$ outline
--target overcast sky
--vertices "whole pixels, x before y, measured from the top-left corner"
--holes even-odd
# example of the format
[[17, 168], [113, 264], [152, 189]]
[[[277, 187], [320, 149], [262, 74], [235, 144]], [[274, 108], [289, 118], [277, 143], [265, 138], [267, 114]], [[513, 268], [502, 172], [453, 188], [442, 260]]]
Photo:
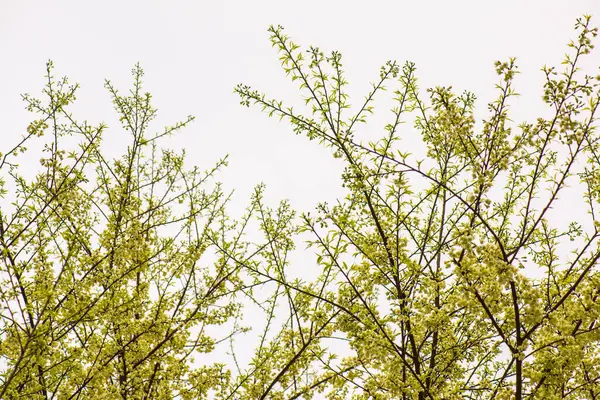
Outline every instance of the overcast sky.
[[[514, 110], [516, 117], [533, 119], [540, 102], [542, 74], [539, 70], [544, 63], [556, 64], [567, 49], [565, 45], [572, 36], [575, 19], [583, 13], [599, 14], [595, 23], [600, 24], [600, 0], [540, 1], [267, 1], [0, 1], [0, 115], [2, 122], [2, 143], [19, 138], [31, 116], [24, 111], [20, 96], [24, 92], [38, 94], [44, 83], [45, 61], [53, 59], [58, 76], [66, 75], [82, 85], [76, 108], [78, 117], [93, 122], [110, 121], [114, 114], [103, 81], [106, 77], [123, 90], [129, 88], [131, 67], [139, 61], [146, 72], [146, 88], [152, 92], [160, 113], [156, 128], [194, 114], [198, 120], [174, 140], [174, 145], [185, 145], [192, 162], [206, 169], [226, 153], [230, 154], [230, 165], [220, 176], [228, 188], [236, 188], [235, 205], [242, 207], [255, 184], [265, 181], [270, 199], [290, 198], [296, 208], [309, 209], [318, 201], [334, 199], [339, 193], [339, 165], [317, 144], [293, 135], [287, 124], [269, 119], [257, 109], [241, 107], [232, 91], [236, 83], [246, 83], [275, 97], [297, 102], [300, 97], [279, 67], [277, 55], [270, 45], [266, 30], [270, 24], [282, 24], [294, 41], [304, 46], [317, 45], [325, 51], [336, 49], [342, 51], [351, 97], [360, 101], [377, 75], [379, 66], [389, 59], [416, 61], [421, 87], [452, 84], [458, 91], [473, 90], [480, 99], [481, 117], [485, 115], [484, 102], [495, 96], [493, 62], [516, 56], [522, 73], [517, 80], [517, 89], [523, 94]], [[114, 128], [106, 137], [107, 143], [117, 140], [121, 132]]]
[[[341, 193], [339, 177], [340, 167], [319, 144], [294, 135], [286, 123], [270, 119], [256, 108], [243, 108], [232, 91], [237, 83], [246, 83], [277, 98], [297, 103], [300, 99], [295, 84], [286, 80], [266, 31], [270, 24], [281, 24], [296, 43], [304, 46], [317, 45], [324, 51], [341, 50], [351, 98], [361, 101], [385, 60], [415, 61], [421, 88], [450, 84], [459, 92], [471, 89], [479, 98], [480, 119], [485, 116], [485, 103], [495, 97], [493, 61], [517, 57], [521, 72], [515, 84], [522, 96], [513, 104], [513, 120], [534, 120], [541, 109], [542, 65], [557, 65], [567, 50], [566, 45], [574, 35], [573, 26], [578, 15], [595, 14], [594, 25], [600, 25], [600, 0], [396, 1], [173, 1], [0, 1], [0, 111], [2, 151], [20, 137], [31, 117], [23, 108], [20, 93], [39, 94], [43, 86], [46, 60], [53, 59], [57, 76], [66, 75], [82, 86], [75, 109], [77, 118], [95, 123], [113, 120], [112, 104], [103, 84], [106, 77], [124, 91], [131, 85], [130, 70], [139, 61], [146, 72], [146, 89], [152, 93], [160, 113], [155, 130], [193, 114], [198, 120], [172, 141], [173, 146], [185, 146], [191, 163], [207, 169], [226, 154], [230, 154], [230, 166], [219, 176], [227, 189], [237, 189], [231, 211], [240, 214], [255, 184], [265, 182], [270, 203], [288, 197], [295, 208], [308, 211], [319, 201], [335, 199]], [[118, 145], [121, 133], [116, 125], [106, 136], [107, 146]], [[31, 164], [23, 163], [23, 168], [37, 168], [37, 158]], [[411, 137], [409, 126], [403, 133]]]

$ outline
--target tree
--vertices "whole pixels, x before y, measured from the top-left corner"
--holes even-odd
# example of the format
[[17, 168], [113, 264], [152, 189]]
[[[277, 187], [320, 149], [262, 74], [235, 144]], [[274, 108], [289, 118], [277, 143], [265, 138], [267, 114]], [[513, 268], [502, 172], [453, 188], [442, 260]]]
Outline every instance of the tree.
[[[2, 249], [0, 345], [0, 399], [201, 399], [224, 389], [230, 377], [223, 363], [192, 366], [194, 354], [211, 352], [217, 340], [205, 331], [212, 325], [221, 325], [239, 312], [239, 305], [231, 296], [233, 285], [238, 286], [239, 268], [230, 269], [224, 258], [218, 258], [212, 266], [200, 261], [212, 241], [219, 243], [229, 229], [224, 213], [227, 197], [212, 177], [226, 162], [225, 158], [209, 171], [183, 168], [184, 154], [162, 148], [159, 142], [192, 122], [192, 116], [153, 135], [150, 124], [158, 112], [151, 105], [151, 95], [142, 92], [142, 69], [137, 65], [133, 70], [133, 88], [122, 96], [108, 80], [105, 84], [121, 123], [118, 142], [128, 144], [122, 156], [112, 161], [103, 154], [102, 139], [108, 128], [103, 124], [96, 126], [76, 120], [69, 111], [79, 87], [53, 77], [53, 65], [49, 61], [43, 100], [25, 94], [27, 109], [37, 115], [19, 144], [0, 156], [3, 204], [0, 214], [0, 245]], [[20, 174], [16, 158], [26, 151], [25, 145], [44, 138], [40, 170], [32, 179]]]
[[[518, 71], [515, 59], [496, 63], [498, 98], [488, 105], [489, 114], [480, 126], [476, 123], [474, 93], [455, 94], [449, 86], [427, 89], [428, 99], [418, 90], [415, 64], [387, 61], [361, 106], [351, 114], [340, 54], [334, 51], [327, 57], [315, 46], [304, 52], [278, 27], [270, 27], [271, 43], [278, 51], [284, 72], [299, 84], [309, 112], [302, 113], [241, 83], [235, 90], [244, 106], [257, 105], [270, 115], [289, 121], [294, 132], [318, 141], [344, 162], [343, 184], [348, 194], [334, 205], [320, 204], [316, 214], [304, 213], [297, 224], [285, 202], [277, 212], [264, 208], [260, 188], [252, 204], [268, 247], [251, 259], [223, 250], [258, 283], [274, 287], [265, 310], [271, 332], [273, 319], [288, 308], [287, 318], [270, 340], [265, 332], [250, 369], [239, 381], [245, 398], [295, 399], [325, 392], [329, 399], [595, 399], [600, 397], [600, 274], [598, 270], [600, 227], [597, 211], [600, 200], [600, 148], [597, 119], [600, 96], [600, 77], [582, 74], [580, 61], [591, 52], [597, 31], [586, 16], [576, 20], [577, 39], [571, 42], [561, 68], [544, 67], [543, 99], [552, 115], [516, 125], [509, 118], [509, 103], [516, 94], [513, 81]], [[358, 131], [373, 111], [373, 97], [391, 86], [395, 97], [390, 121], [378, 141], [363, 144]], [[308, 237], [308, 246], [315, 249], [319, 278], [311, 282], [286, 278], [287, 255], [295, 242]], [[412, 149], [403, 146], [400, 125], [412, 119], [427, 153], [411, 155]], [[589, 218], [562, 226], [553, 214], [567, 210], [559, 196], [573, 207], [587, 207]], [[335, 341], [344, 343], [342, 351], [328, 349]]]
[[[102, 144], [108, 126], [75, 120], [70, 111], [78, 86], [53, 77], [53, 64], [48, 62], [44, 100], [24, 95], [28, 110], [37, 114], [20, 143], [0, 156], [0, 242], [2, 260], [0, 278], [0, 399], [306, 399], [321, 396], [331, 399], [594, 399], [600, 396], [600, 271], [600, 220], [596, 217], [600, 194], [600, 147], [596, 115], [600, 99], [600, 76], [583, 75], [579, 63], [593, 49], [591, 39], [598, 34], [587, 16], [576, 21], [578, 35], [560, 69], [545, 67], [544, 100], [551, 116], [515, 126], [508, 115], [518, 69], [514, 59], [496, 63], [498, 98], [488, 105], [489, 115], [478, 125], [474, 93], [455, 94], [450, 87], [428, 88], [426, 97], [418, 90], [415, 64], [387, 61], [359, 109], [351, 110], [339, 52], [326, 56], [316, 47], [304, 53], [277, 26], [269, 29], [285, 72], [299, 84], [309, 110], [303, 114], [242, 84], [235, 89], [244, 105], [256, 104], [271, 115], [290, 121], [294, 131], [329, 148], [345, 165], [342, 181], [347, 195], [332, 205], [321, 203], [315, 212], [298, 214], [285, 200], [273, 209], [264, 199], [265, 186], [257, 186], [245, 215], [235, 221], [226, 210], [229, 197], [213, 178], [226, 159], [207, 171], [184, 168], [184, 154], [162, 148], [163, 139], [191, 123], [193, 116], [154, 135], [150, 126], [157, 113], [142, 86], [143, 70], [137, 65], [133, 70], [133, 87], [126, 96], [106, 81], [120, 124], [126, 147], [120, 157], [110, 160]], [[249, 366], [238, 361], [234, 339], [244, 331], [241, 306], [262, 310], [265, 316]], [[376, 96], [391, 86], [394, 94], [391, 118], [379, 140], [365, 144], [361, 138]], [[315, 279], [295, 278], [289, 256], [302, 240], [315, 252]], [[40, 170], [31, 178], [17, 165], [28, 144], [41, 147]], [[232, 362], [196, 363], [193, 355], [213, 352], [217, 343], [230, 342]], [[588, 210], [589, 219], [563, 224], [554, 213], [565, 211], [565, 200]], [[410, 121], [421, 138], [425, 153], [403, 145], [400, 124]], [[220, 327], [219, 337], [210, 334], [211, 328]]]

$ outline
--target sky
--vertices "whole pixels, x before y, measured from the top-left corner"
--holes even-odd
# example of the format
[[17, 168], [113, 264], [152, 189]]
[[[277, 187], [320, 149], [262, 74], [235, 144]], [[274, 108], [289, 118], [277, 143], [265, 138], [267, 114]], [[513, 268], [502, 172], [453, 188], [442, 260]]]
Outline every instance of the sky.
[[[0, 1], [0, 98], [0, 116], [3, 125], [2, 140], [17, 141], [31, 118], [19, 97], [23, 93], [39, 94], [43, 86], [46, 60], [53, 59], [57, 76], [65, 75], [81, 85], [75, 109], [78, 117], [92, 122], [109, 121], [114, 115], [107, 91], [102, 87], [106, 78], [124, 91], [131, 85], [130, 70], [138, 61], [145, 70], [145, 88], [152, 93], [159, 112], [156, 129], [194, 114], [198, 120], [172, 140], [174, 147], [185, 147], [191, 163], [207, 169], [223, 156], [229, 153], [229, 166], [219, 177], [228, 189], [236, 189], [233, 209], [242, 210], [254, 186], [261, 181], [267, 185], [267, 198], [274, 203], [287, 197], [297, 209], [308, 210], [320, 201], [331, 201], [340, 195], [339, 164], [316, 143], [294, 135], [286, 123], [270, 119], [256, 108], [243, 108], [232, 89], [241, 82], [292, 104], [300, 99], [295, 83], [286, 80], [266, 31], [270, 24], [282, 25], [295, 42], [305, 47], [315, 45], [326, 51], [341, 50], [351, 97], [356, 104], [363, 98], [385, 60], [415, 61], [421, 88], [450, 84], [459, 92], [470, 89], [479, 96], [481, 117], [485, 116], [484, 104], [495, 96], [493, 62], [516, 56], [522, 72], [515, 83], [521, 95], [513, 109], [515, 119], [533, 119], [541, 101], [542, 65], [559, 62], [573, 33], [574, 19], [583, 14], [600, 14], [599, 0], [541, 1], [370, 1], [156, 1]], [[106, 138], [108, 146], [118, 143], [119, 129], [110, 130]]]
[[[32, 117], [24, 109], [21, 93], [39, 94], [43, 87], [46, 60], [54, 60], [56, 77], [65, 75], [82, 86], [74, 109], [77, 117], [95, 123], [115, 118], [109, 96], [103, 86], [105, 78], [124, 91], [131, 85], [131, 69], [138, 61], [145, 71], [145, 88], [152, 93], [159, 112], [155, 130], [193, 114], [198, 119], [170, 142], [174, 148], [186, 148], [188, 163], [207, 169], [229, 153], [229, 165], [218, 177], [229, 190], [236, 188], [230, 210], [235, 215], [241, 214], [255, 185], [263, 181], [267, 186], [266, 199], [273, 205], [286, 197], [298, 211], [308, 211], [321, 201], [334, 201], [342, 192], [339, 176], [342, 167], [319, 144], [294, 135], [288, 124], [269, 118], [258, 109], [241, 107], [233, 89], [240, 82], [294, 105], [302, 101], [295, 86], [280, 68], [277, 54], [270, 44], [267, 29], [271, 24], [284, 26], [287, 34], [305, 48], [312, 44], [327, 52], [335, 49], [342, 52], [351, 101], [357, 106], [369, 89], [369, 83], [378, 77], [380, 66], [390, 59], [415, 62], [421, 88], [452, 85], [458, 93], [469, 89], [479, 97], [479, 118], [485, 117], [485, 104], [496, 96], [494, 61], [516, 57], [521, 73], [516, 80], [516, 89], [521, 94], [512, 107], [514, 121], [532, 120], [545, 111], [541, 103], [542, 65], [557, 65], [566, 51], [576, 18], [583, 14], [595, 14], [594, 23], [600, 26], [600, 0], [538, 1], [368, 1], [150, 1], [14, 1], [0, 0], [0, 95], [1, 147], [17, 142]], [[106, 145], [118, 147], [120, 131], [115, 125], [106, 136]], [[22, 164], [23, 169], [37, 169], [36, 161]], [[382, 129], [385, 119], [376, 119], [375, 129]], [[408, 126], [404, 132], [410, 141], [412, 133]]]

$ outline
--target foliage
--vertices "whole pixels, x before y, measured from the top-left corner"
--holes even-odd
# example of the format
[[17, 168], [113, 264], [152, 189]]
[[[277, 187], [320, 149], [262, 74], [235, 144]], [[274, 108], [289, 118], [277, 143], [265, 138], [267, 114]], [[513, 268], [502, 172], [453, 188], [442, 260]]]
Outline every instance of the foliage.
[[[308, 111], [301, 113], [241, 83], [235, 90], [244, 106], [257, 105], [270, 115], [289, 121], [294, 132], [326, 146], [344, 165], [342, 180], [346, 195], [333, 205], [322, 203], [312, 212], [297, 214], [285, 200], [273, 209], [266, 204], [263, 185], [257, 187], [244, 216], [236, 221], [225, 210], [229, 197], [213, 178], [226, 159], [207, 171], [184, 168], [184, 154], [162, 148], [165, 138], [191, 123], [192, 117], [154, 134], [150, 127], [157, 114], [142, 86], [143, 69], [133, 68], [133, 88], [124, 96], [106, 81], [124, 135], [111, 143], [127, 145], [121, 157], [109, 159], [102, 140], [109, 128], [75, 120], [70, 111], [78, 86], [53, 77], [53, 64], [48, 62], [44, 100], [24, 95], [28, 110], [36, 114], [21, 142], [0, 157], [0, 245], [2, 252], [0, 287], [0, 399], [313, 399], [594, 399], [600, 396], [600, 273], [597, 266], [600, 258], [600, 144], [596, 117], [600, 99], [600, 77], [582, 74], [580, 63], [590, 53], [596, 32], [587, 16], [576, 20], [577, 35], [560, 68], [544, 67], [543, 99], [549, 114], [515, 126], [509, 115], [518, 70], [515, 59], [496, 63], [498, 93], [483, 121], [477, 121], [474, 93], [455, 94], [449, 86], [419, 91], [414, 63], [387, 62], [358, 110], [350, 106], [340, 52], [326, 56], [315, 46], [303, 53], [278, 26], [268, 29], [285, 73], [300, 86]], [[245, 366], [236, 353], [235, 337], [245, 331], [242, 306], [265, 313], [251, 361]], [[393, 94], [391, 117], [377, 141], [363, 143], [362, 130], [376, 131], [368, 120], [376, 96], [389, 89]], [[40, 168], [32, 178], [17, 164], [29, 145], [42, 142]], [[303, 240], [316, 257], [300, 280], [290, 259]], [[232, 361], [207, 364], [193, 355], [210, 353], [223, 342], [230, 341]], [[586, 221], [570, 221], [565, 202], [588, 212]], [[399, 128], [408, 121], [413, 123], [410, 139], [420, 138], [419, 145], [408, 144]]]
[[[293, 399], [323, 393], [330, 399], [523, 399], [593, 399], [600, 396], [599, 312], [600, 276], [597, 265], [600, 255], [598, 207], [600, 200], [600, 146], [597, 125], [600, 78], [582, 74], [578, 65], [593, 48], [591, 39], [598, 34], [587, 16], [576, 21], [578, 35], [560, 68], [546, 67], [543, 97], [552, 114], [515, 126], [508, 116], [518, 68], [514, 59], [496, 63], [498, 98], [488, 105], [489, 114], [479, 126], [475, 116], [475, 94], [467, 92], [457, 96], [450, 87], [428, 88], [426, 100], [418, 89], [414, 63], [387, 62], [359, 109], [352, 114], [339, 52], [326, 56], [315, 46], [304, 52], [278, 27], [270, 27], [271, 41], [279, 54], [282, 67], [291, 80], [298, 82], [309, 112], [302, 113], [241, 83], [235, 90], [244, 106], [257, 105], [271, 116], [287, 119], [296, 133], [318, 141], [344, 162], [343, 184], [348, 195], [334, 205], [320, 204], [316, 214], [305, 213], [292, 229], [285, 209], [275, 217], [258, 213], [266, 239], [286, 228], [291, 241], [309, 237], [308, 246], [315, 249], [319, 279], [308, 281], [286, 279], [286, 255], [291, 247], [288, 241], [271, 241], [271, 247], [252, 261], [237, 260], [251, 275], [275, 283], [267, 315], [270, 322], [281, 296], [290, 316], [272, 340], [257, 348], [252, 379], [244, 381], [245, 398]], [[372, 112], [374, 96], [390, 87], [394, 94], [392, 115], [379, 140], [364, 144], [358, 132]], [[551, 210], [567, 211], [559, 196], [575, 203], [567, 207], [587, 207], [589, 219], [562, 226]], [[400, 124], [412, 120], [427, 154], [411, 155], [400, 134]], [[336, 340], [346, 344], [342, 351], [329, 350]], [[585, 196], [578, 198], [576, 189], [582, 189]]]
[[[108, 80], [106, 84], [123, 129], [114, 143], [127, 143], [125, 154], [114, 160], [106, 159], [101, 140], [107, 129], [103, 123], [97, 126], [75, 120], [69, 110], [79, 86], [52, 77], [53, 64], [47, 64], [47, 80], [43, 100], [24, 95], [28, 110], [38, 115], [19, 144], [2, 156], [0, 167], [3, 177], [4, 201], [0, 216], [0, 244], [2, 248], [0, 346], [1, 367], [0, 399], [113, 399], [189, 399], [206, 398], [211, 390], [222, 388], [230, 377], [223, 364], [192, 366], [194, 354], [211, 352], [216, 340], [205, 332], [212, 325], [221, 325], [239, 312], [238, 304], [229, 297], [238, 274], [221, 258], [210, 268], [199, 261], [216, 235], [225, 229], [223, 211], [226, 199], [220, 185], [210, 183], [216, 171], [225, 164], [225, 159], [206, 172], [183, 168], [184, 154], [161, 148], [160, 141], [193, 121], [192, 116], [154, 135], [149, 127], [157, 112], [151, 105], [151, 95], [142, 92], [142, 69], [137, 65], [133, 70], [134, 85], [127, 95], [121, 95]], [[16, 157], [26, 151], [25, 144], [45, 139], [40, 172], [31, 178], [20, 175]]]

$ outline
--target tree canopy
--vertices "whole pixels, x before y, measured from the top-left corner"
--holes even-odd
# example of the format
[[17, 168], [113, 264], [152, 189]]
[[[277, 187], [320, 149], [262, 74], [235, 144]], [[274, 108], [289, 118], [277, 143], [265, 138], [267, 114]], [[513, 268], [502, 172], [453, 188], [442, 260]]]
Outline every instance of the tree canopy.
[[[584, 72], [581, 61], [591, 53], [598, 31], [586, 15], [575, 22], [576, 35], [559, 67], [544, 66], [543, 100], [549, 112], [527, 122], [513, 122], [510, 112], [518, 69], [516, 59], [495, 62], [497, 98], [487, 105], [486, 118], [478, 119], [475, 92], [455, 93], [451, 87], [418, 88], [416, 64], [387, 61], [359, 107], [351, 107], [340, 52], [323, 53], [317, 46], [304, 51], [277, 26], [269, 27], [270, 39], [290, 80], [297, 82], [306, 107], [299, 111], [242, 83], [234, 89], [243, 106], [257, 106], [271, 116], [287, 121], [293, 131], [328, 148], [345, 165], [341, 178], [346, 195], [332, 204], [322, 203], [314, 210], [294, 210], [285, 199], [275, 209], [264, 202], [264, 185], [257, 186], [243, 217], [234, 220], [227, 211], [230, 196], [214, 178], [227, 159], [206, 170], [184, 167], [185, 154], [164, 148], [161, 141], [190, 124], [192, 116], [155, 134], [151, 124], [157, 113], [142, 86], [143, 70], [137, 65], [133, 70], [133, 88], [124, 96], [107, 80], [106, 84], [128, 144], [122, 156], [110, 159], [102, 149], [109, 128], [77, 120], [70, 111], [78, 86], [53, 76], [53, 63], [48, 63], [43, 99], [24, 95], [27, 109], [36, 114], [21, 142], [0, 154], [2, 205], [0, 212], [1, 271], [0, 276], [0, 398], [5, 399], [319, 399], [597, 399], [600, 395], [600, 216], [600, 139], [596, 117], [600, 100], [600, 75]], [[363, 140], [362, 133], [379, 129], [368, 122], [377, 96], [391, 94], [389, 121], [374, 141]], [[31, 154], [26, 145], [42, 141], [40, 166], [34, 178], [22, 174], [18, 162]], [[290, 260], [293, 250], [314, 253], [313, 263], [301, 266], [317, 278], [296, 277]], [[254, 334], [253, 358], [246, 366], [237, 360], [234, 349]], [[263, 326], [243, 326], [243, 309], [252, 306], [264, 314]], [[203, 356], [229, 342], [231, 355], [209, 364]], [[586, 220], [570, 220], [569, 208], [586, 209]], [[406, 135], [420, 140], [423, 151], [406, 145]]]

